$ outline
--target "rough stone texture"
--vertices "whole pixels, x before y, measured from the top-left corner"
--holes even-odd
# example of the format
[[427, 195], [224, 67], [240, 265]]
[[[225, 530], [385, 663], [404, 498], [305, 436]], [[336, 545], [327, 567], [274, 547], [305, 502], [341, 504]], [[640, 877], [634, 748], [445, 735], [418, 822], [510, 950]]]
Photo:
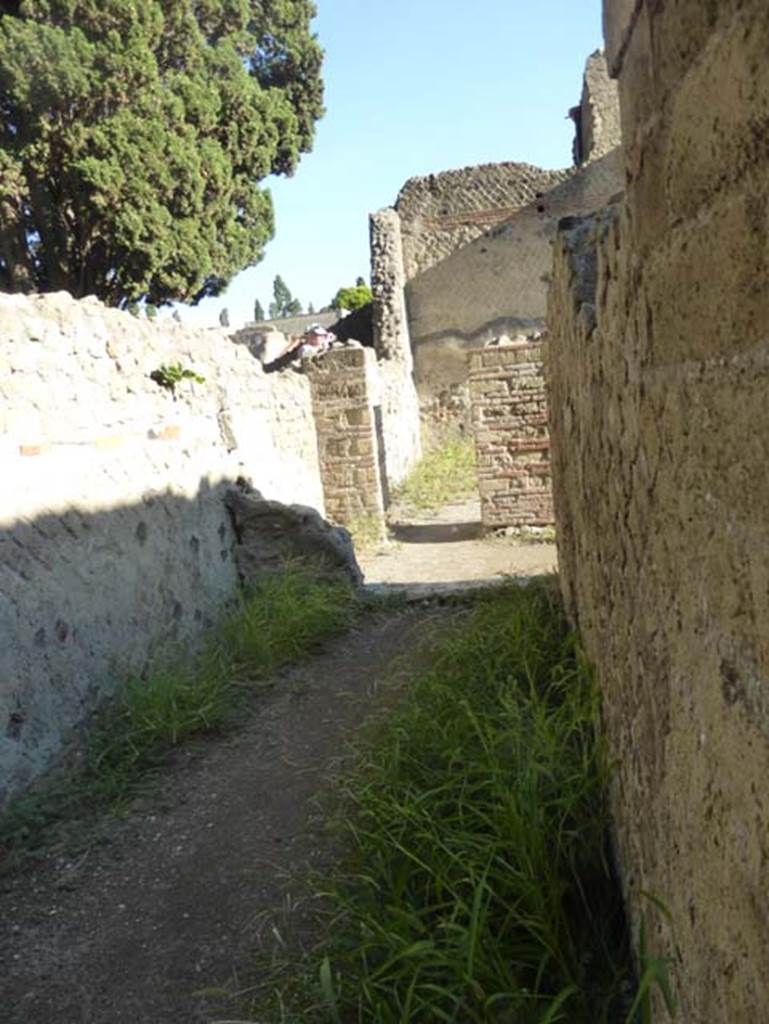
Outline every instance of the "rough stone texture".
[[318, 442], [320, 468], [327, 514], [334, 522], [351, 525], [362, 517], [378, 522], [384, 536], [384, 501], [380, 468], [384, 462], [384, 453], [380, 454], [374, 406], [379, 394], [376, 359], [373, 350], [352, 347], [334, 349], [317, 358], [304, 360], [304, 365], [309, 375]]
[[400, 191], [395, 205], [401, 224], [405, 277], [409, 280], [445, 259], [451, 254], [488, 231], [493, 226], [508, 219], [520, 209], [530, 205], [570, 175], [571, 170], [545, 170], [529, 164], [508, 162], [475, 166], [409, 179]]
[[471, 398], [482, 522], [485, 529], [552, 525], [554, 520], [550, 474], [550, 449], [545, 372], [547, 343], [541, 340], [528, 339], [517, 343], [469, 351], [469, 389]]
[[373, 299], [372, 316], [374, 345], [379, 359], [404, 359], [410, 351], [410, 342], [404, 293], [405, 279], [402, 250], [401, 221], [396, 211], [391, 208], [386, 208], [370, 216], [371, 283]]
[[[296, 374], [264, 376], [257, 360], [219, 331], [191, 331], [173, 323], [158, 325], [104, 307], [94, 300], [75, 301], [63, 293], [36, 297], [0, 295], [0, 462], [3, 480], [0, 521], [0, 803], [42, 770], [75, 725], [128, 673], [141, 671], [149, 654], [161, 643], [196, 638], [234, 591], [238, 579], [232, 556], [234, 537], [222, 499], [226, 482], [248, 477], [267, 497], [324, 508], [308, 379]], [[205, 383], [181, 382], [173, 395], [149, 379], [151, 371], [176, 362], [205, 376]]]
[[605, 54], [599, 50], [589, 57], [586, 64], [581, 102], [571, 113], [577, 128], [574, 146], [575, 163], [582, 164], [600, 158], [618, 147], [621, 143], [619, 97], [616, 83], [609, 78]]
[[722, 1024], [765, 1019], [769, 1002], [769, 789], [769, 480], [767, 465], [769, 366], [769, 249], [767, 242], [769, 199], [769, 21], [765, 2], [657, 1], [606, 5], [618, 74], [627, 169], [626, 203], [616, 214], [571, 227], [558, 242], [550, 318], [553, 471], [561, 571], [565, 595], [604, 687], [606, 725], [618, 765], [613, 796], [620, 859], [635, 934], [641, 914], [654, 919], [653, 906], [638, 895], [644, 889], [665, 901], [671, 912], [676, 936], [662, 927], [649, 938], [654, 953], [675, 952], [682, 1020], [690, 1024]]
[[421, 454], [419, 407], [413, 375], [413, 361], [404, 294], [405, 281], [399, 216], [393, 209], [387, 208], [370, 217], [372, 310], [373, 340], [379, 362], [381, 394], [378, 432], [384, 443], [387, 483], [394, 485], [402, 481]]
[[363, 584], [363, 576], [357, 562], [350, 534], [342, 527], [330, 525], [315, 509], [300, 505], [286, 505], [279, 502], [264, 500], [258, 492], [230, 488], [225, 497], [225, 503], [230, 513], [236, 537], [235, 559], [240, 578], [246, 587], [254, 584], [267, 575], [280, 572], [285, 562], [293, 558], [301, 558], [311, 560], [319, 573], [342, 577], [357, 585]]
[[[588, 164], [551, 191], [491, 231], [407, 283], [406, 292], [415, 367], [415, 377], [424, 419], [433, 427], [435, 406], [442, 413], [440, 396], [466, 385], [467, 350], [481, 345], [495, 336], [525, 334], [544, 328], [547, 300], [547, 288], [552, 266], [552, 242], [559, 217], [590, 212], [604, 205], [623, 185], [622, 154], [617, 150]], [[460, 412], [455, 425], [462, 423], [465, 412]]]

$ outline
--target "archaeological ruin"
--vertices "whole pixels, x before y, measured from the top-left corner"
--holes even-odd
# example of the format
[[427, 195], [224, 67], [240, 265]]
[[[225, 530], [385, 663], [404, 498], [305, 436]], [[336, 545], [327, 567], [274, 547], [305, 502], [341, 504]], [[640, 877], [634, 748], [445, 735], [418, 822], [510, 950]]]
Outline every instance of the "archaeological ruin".
[[0, 805], [40, 776], [121, 678], [142, 673], [151, 648], [170, 641], [195, 643], [239, 586], [236, 530], [225, 500], [235, 480], [282, 504], [308, 506], [344, 524], [365, 516], [383, 528], [389, 489], [403, 480], [425, 446], [461, 430], [475, 436], [482, 515], [487, 529], [556, 526], [560, 585], [567, 611], [600, 682], [613, 778], [614, 849], [639, 960], [642, 925], [648, 955], [669, 959], [685, 1024], [739, 1024], [766, 1019], [769, 1000], [769, 795], [769, 564], [767, 459], [769, 351], [769, 20], [765, 0], [604, 0], [605, 51], [589, 58], [580, 102], [570, 112], [576, 126], [575, 167], [553, 171], [515, 162], [440, 172], [406, 182], [393, 205], [371, 216], [372, 345], [348, 344], [280, 372], [266, 373], [244, 337], [149, 322], [64, 293], [0, 296], [2, 457], [6, 483], [0, 528]]

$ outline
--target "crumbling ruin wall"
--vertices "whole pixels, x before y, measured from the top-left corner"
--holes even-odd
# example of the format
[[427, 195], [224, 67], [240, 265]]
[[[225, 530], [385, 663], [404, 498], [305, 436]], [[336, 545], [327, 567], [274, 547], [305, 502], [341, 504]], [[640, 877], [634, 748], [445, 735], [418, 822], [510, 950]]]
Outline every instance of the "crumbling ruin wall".
[[505, 528], [547, 527], [553, 525], [553, 510], [549, 456], [550, 450], [545, 372], [547, 341], [532, 338], [515, 344], [494, 346], [469, 351], [469, 389], [471, 400], [482, 523], [486, 530]]
[[396, 485], [402, 481], [421, 454], [421, 442], [419, 408], [413, 373], [413, 360], [404, 293], [405, 278], [400, 219], [394, 210], [387, 208], [371, 216], [370, 223], [373, 340], [378, 361], [380, 388], [380, 436], [383, 441], [387, 481], [388, 485]]
[[601, 207], [623, 187], [623, 168], [621, 151], [615, 151], [586, 165], [555, 188], [482, 237], [475, 240], [406, 284], [406, 293], [417, 390], [428, 430], [442, 427], [447, 411], [454, 410], [454, 425], [465, 423], [469, 402], [467, 389], [467, 351], [503, 333], [511, 337], [545, 328], [548, 283], [552, 267], [552, 245], [559, 217], [589, 212]]
[[552, 242], [559, 217], [592, 211], [602, 206], [624, 186], [622, 158], [617, 146], [619, 117], [616, 84], [609, 79], [603, 54], [599, 51], [588, 58], [580, 106], [571, 112], [577, 123], [581, 167], [555, 171], [520, 163], [489, 164], [410, 179], [400, 192], [394, 209], [383, 210], [372, 219], [372, 276], [374, 324], [384, 347], [412, 351], [424, 439], [431, 445], [471, 427], [466, 351], [500, 335], [526, 334], [544, 328], [547, 288], [552, 261]]
[[574, 160], [578, 166], [604, 156], [621, 145], [621, 130], [618, 97], [616, 83], [610, 78], [604, 53], [599, 49], [588, 58], [583, 79], [583, 89], [580, 104], [569, 112], [575, 123]]
[[[191, 331], [173, 323], [153, 324], [105, 307], [91, 298], [77, 303], [64, 293], [33, 297], [0, 295], [0, 379], [3, 487], [0, 502], [0, 802], [39, 774], [76, 724], [129, 673], [140, 673], [153, 649], [164, 642], [194, 640], [217, 615], [238, 584], [232, 553], [235, 539], [222, 499], [226, 484], [242, 475], [269, 498], [324, 507], [308, 379], [296, 374], [264, 376], [257, 360], [219, 331]], [[152, 372], [175, 363], [204, 377], [204, 382], [182, 381], [172, 393], [148, 378]]]
[[395, 206], [401, 225], [405, 277], [409, 280], [433, 266], [521, 209], [530, 205], [569, 176], [572, 170], [547, 170], [524, 163], [507, 162], [474, 166], [409, 179], [399, 193]]
[[558, 242], [550, 309], [551, 433], [560, 566], [564, 595], [602, 683], [606, 724], [616, 765], [613, 798], [619, 857], [635, 935], [643, 914], [649, 924], [659, 920], [644, 891], [665, 902], [673, 924], [649, 931], [651, 952], [674, 954], [681, 1019], [690, 1024], [724, 1024], [765, 1018], [769, 999], [769, 790], [769, 491], [768, 460], [769, 394], [769, 148], [769, 20], [764, 0], [716, 3], [698, 0], [610, 0], [604, 7], [611, 69], [619, 76], [627, 181], [626, 203], [592, 221], [569, 224]]

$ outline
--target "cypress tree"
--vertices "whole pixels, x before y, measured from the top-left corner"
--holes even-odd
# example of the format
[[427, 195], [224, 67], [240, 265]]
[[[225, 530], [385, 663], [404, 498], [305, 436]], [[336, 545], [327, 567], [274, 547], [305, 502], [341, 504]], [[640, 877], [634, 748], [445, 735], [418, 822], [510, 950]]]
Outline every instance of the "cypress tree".
[[221, 292], [236, 272], [257, 262], [274, 230], [270, 195], [258, 185], [270, 173], [290, 175], [312, 143], [315, 122], [322, 113], [321, 50], [309, 26], [315, 10], [311, 0], [26, 0], [0, 3], [0, 289], [15, 291], [69, 290], [76, 298], [93, 293], [108, 303], [125, 307], [141, 300], [157, 305], [173, 300], [194, 301]]

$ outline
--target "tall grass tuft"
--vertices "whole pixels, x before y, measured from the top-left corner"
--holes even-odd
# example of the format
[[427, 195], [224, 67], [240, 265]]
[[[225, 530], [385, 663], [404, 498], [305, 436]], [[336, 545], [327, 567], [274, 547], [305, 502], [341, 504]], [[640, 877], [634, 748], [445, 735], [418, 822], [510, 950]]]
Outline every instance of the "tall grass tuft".
[[356, 592], [351, 585], [336, 578], [329, 578], [310, 564], [298, 562], [286, 564], [283, 571], [262, 579], [256, 588], [240, 597], [235, 607], [222, 624], [218, 633], [218, 640], [223, 657], [231, 663], [234, 673], [259, 678], [314, 649], [323, 641], [350, 624], [357, 610]]
[[615, 1019], [630, 977], [621, 899], [607, 854], [606, 769], [600, 738], [598, 692], [547, 585], [496, 591], [481, 602], [468, 624], [448, 638], [431, 669], [416, 681], [380, 743], [368, 752], [349, 785], [351, 860], [346, 871], [328, 885], [335, 916], [319, 958], [318, 1020], [404, 1024], [408, 1022], [481, 1022], [598, 1024]]

